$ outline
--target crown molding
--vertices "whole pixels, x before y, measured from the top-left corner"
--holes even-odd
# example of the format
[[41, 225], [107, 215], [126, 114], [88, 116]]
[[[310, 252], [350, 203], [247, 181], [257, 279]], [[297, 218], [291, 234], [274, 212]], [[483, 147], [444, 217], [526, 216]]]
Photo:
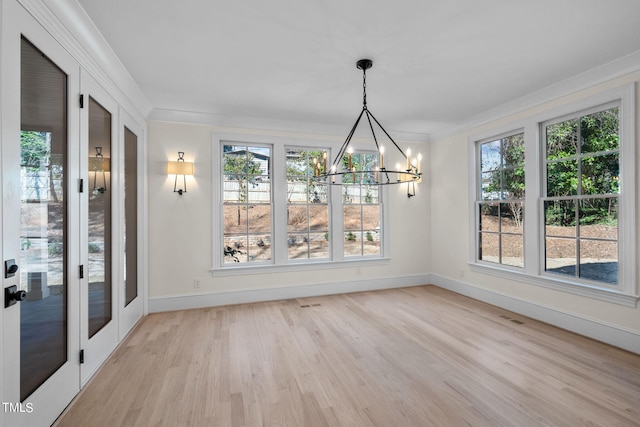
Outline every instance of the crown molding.
[[640, 71], [640, 50], [599, 66], [585, 71], [579, 74], [486, 111], [449, 127], [446, 127], [431, 133], [431, 141], [438, 141], [471, 130], [475, 128], [525, 111], [538, 106], [590, 88], [636, 72]]
[[[340, 126], [310, 122], [250, 117], [239, 115], [235, 116], [223, 114], [175, 110], [170, 109], [154, 108], [147, 119], [151, 121], [168, 122], [201, 125], [225, 128], [243, 129], [267, 132], [281, 132], [314, 136], [325, 136], [332, 140], [344, 140], [348, 129], [344, 126]], [[429, 143], [430, 138], [429, 134], [397, 131], [389, 131], [396, 142]], [[361, 139], [356, 136], [354, 140]]]
[[18, 0], [21, 5], [60, 43], [83, 68], [97, 80], [99, 84], [113, 96], [119, 104], [134, 116], [136, 120], [144, 123], [152, 108], [151, 104], [87, 14], [75, 0]]

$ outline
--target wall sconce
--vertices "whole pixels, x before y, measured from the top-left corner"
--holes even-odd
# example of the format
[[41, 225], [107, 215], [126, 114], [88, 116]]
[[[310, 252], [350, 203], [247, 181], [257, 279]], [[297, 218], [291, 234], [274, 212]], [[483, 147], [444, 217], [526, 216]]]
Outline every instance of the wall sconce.
[[[171, 175], [175, 175], [174, 187], [173, 191], [178, 193], [180, 195], [187, 192], [186, 181], [186, 175], [192, 176], [194, 168], [193, 166], [193, 162], [186, 162], [184, 159], [184, 152], [178, 152], [178, 157], [177, 161], [169, 161], [167, 167], [167, 174]], [[183, 180], [182, 188], [178, 188], [177, 181], [178, 183], [178, 175], [182, 175], [182, 182]]]
[[416, 195], [415, 184], [415, 182], [407, 182], [407, 197], [410, 198]]
[[421, 165], [422, 159], [422, 155], [418, 154], [417, 158], [413, 158], [410, 164], [410, 167], [419, 174], [419, 179], [407, 182], [407, 197], [410, 198], [416, 195], [416, 188], [415, 183], [421, 183], [423, 178], [422, 173]]
[[102, 151], [102, 147], [95, 147], [96, 153], [96, 157], [89, 157], [89, 172], [93, 172], [93, 177], [92, 190], [93, 194], [101, 193], [102, 195], [107, 189], [106, 172], [110, 172], [110, 159], [103, 156]]

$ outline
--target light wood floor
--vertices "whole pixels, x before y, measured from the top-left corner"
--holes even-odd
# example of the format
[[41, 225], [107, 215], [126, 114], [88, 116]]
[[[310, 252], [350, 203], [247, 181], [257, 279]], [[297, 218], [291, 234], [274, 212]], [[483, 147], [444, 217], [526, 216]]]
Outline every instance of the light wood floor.
[[57, 426], [385, 426], [623, 426], [640, 425], [640, 356], [565, 331], [432, 286], [153, 314], [148, 315], [112, 356], [59, 420]]

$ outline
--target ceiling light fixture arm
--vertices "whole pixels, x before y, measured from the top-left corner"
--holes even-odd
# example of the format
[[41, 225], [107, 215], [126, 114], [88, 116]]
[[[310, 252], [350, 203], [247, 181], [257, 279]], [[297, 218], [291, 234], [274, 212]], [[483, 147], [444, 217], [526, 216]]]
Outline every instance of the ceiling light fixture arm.
[[332, 168], [331, 169], [335, 171], [339, 165], [342, 158], [346, 152], [348, 146], [357, 128], [361, 118], [367, 109], [363, 108], [355, 122], [352, 128], [344, 142], [338, 152], [337, 156], [334, 160], [332, 164]]

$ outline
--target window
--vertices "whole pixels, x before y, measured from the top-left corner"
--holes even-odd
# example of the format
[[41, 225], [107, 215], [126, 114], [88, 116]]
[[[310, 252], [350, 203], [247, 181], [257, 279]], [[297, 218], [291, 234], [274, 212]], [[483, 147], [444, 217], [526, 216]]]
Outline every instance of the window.
[[[356, 182], [360, 175], [345, 174], [343, 178], [342, 193], [344, 229], [344, 257], [381, 256], [380, 233], [381, 207], [379, 186], [371, 184], [377, 180], [375, 176], [365, 177], [360, 182]], [[361, 167], [365, 170], [374, 170], [374, 165], [377, 165], [377, 154], [367, 153], [353, 153], [353, 164]]]
[[302, 259], [326, 259], [330, 258], [329, 235], [329, 211], [327, 185], [314, 181], [313, 177], [321, 161], [326, 162], [327, 150], [312, 150], [301, 148], [291, 148], [286, 150], [287, 196], [287, 256], [289, 260]]
[[271, 148], [266, 146], [232, 145], [224, 144], [223, 149], [223, 181], [224, 263], [242, 262], [247, 263], [257, 263], [272, 260], [272, 218], [271, 161]]
[[[247, 274], [259, 274], [265, 271], [296, 271], [311, 268], [330, 268], [348, 265], [382, 265], [388, 263], [388, 245], [384, 236], [384, 227], [387, 209], [382, 200], [384, 190], [373, 184], [375, 176], [367, 177], [356, 183], [348, 173], [339, 184], [330, 186], [313, 176], [332, 162], [331, 152], [325, 143], [319, 140], [257, 134], [215, 133], [211, 135], [216, 148], [212, 151], [212, 181], [214, 190], [212, 204], [212, 273], [219, 276]], [[358, 152], [352, 158], [359, 167], [366, 167], [378, 157], [377, 152]]]
[[524, 267], [523, 214], [523, 205], [525, 194], [524, 165], [524, 132], [515, 134], [479, 143], [480, 162], [479, 199], [477, 204], [478, 226], [478, 260], [518, 267]]
[[545, 194], [544, 200], [545, 246], [545, 271], [587, 280], [614, 285], [618, 283], [618, 201], [620, 185], [619, 112], [617, 106], [603, 110], [550, 122], [543, 124], [545, 143]]
[[525, 131], [503, 133], [496, 137], [489, 135], [471, 138], [469, 145], [475, 155], [475, 173], [470, 175], [471, 202], [475, 213], [470, 219], [474, 235], [470, 242], [471, 266], [474, 270], [628, 306], [635, 306], [637, 301], [636, 269], [635, 126], [635, 85], [627, 85], [555, 107], [510, 125]]

